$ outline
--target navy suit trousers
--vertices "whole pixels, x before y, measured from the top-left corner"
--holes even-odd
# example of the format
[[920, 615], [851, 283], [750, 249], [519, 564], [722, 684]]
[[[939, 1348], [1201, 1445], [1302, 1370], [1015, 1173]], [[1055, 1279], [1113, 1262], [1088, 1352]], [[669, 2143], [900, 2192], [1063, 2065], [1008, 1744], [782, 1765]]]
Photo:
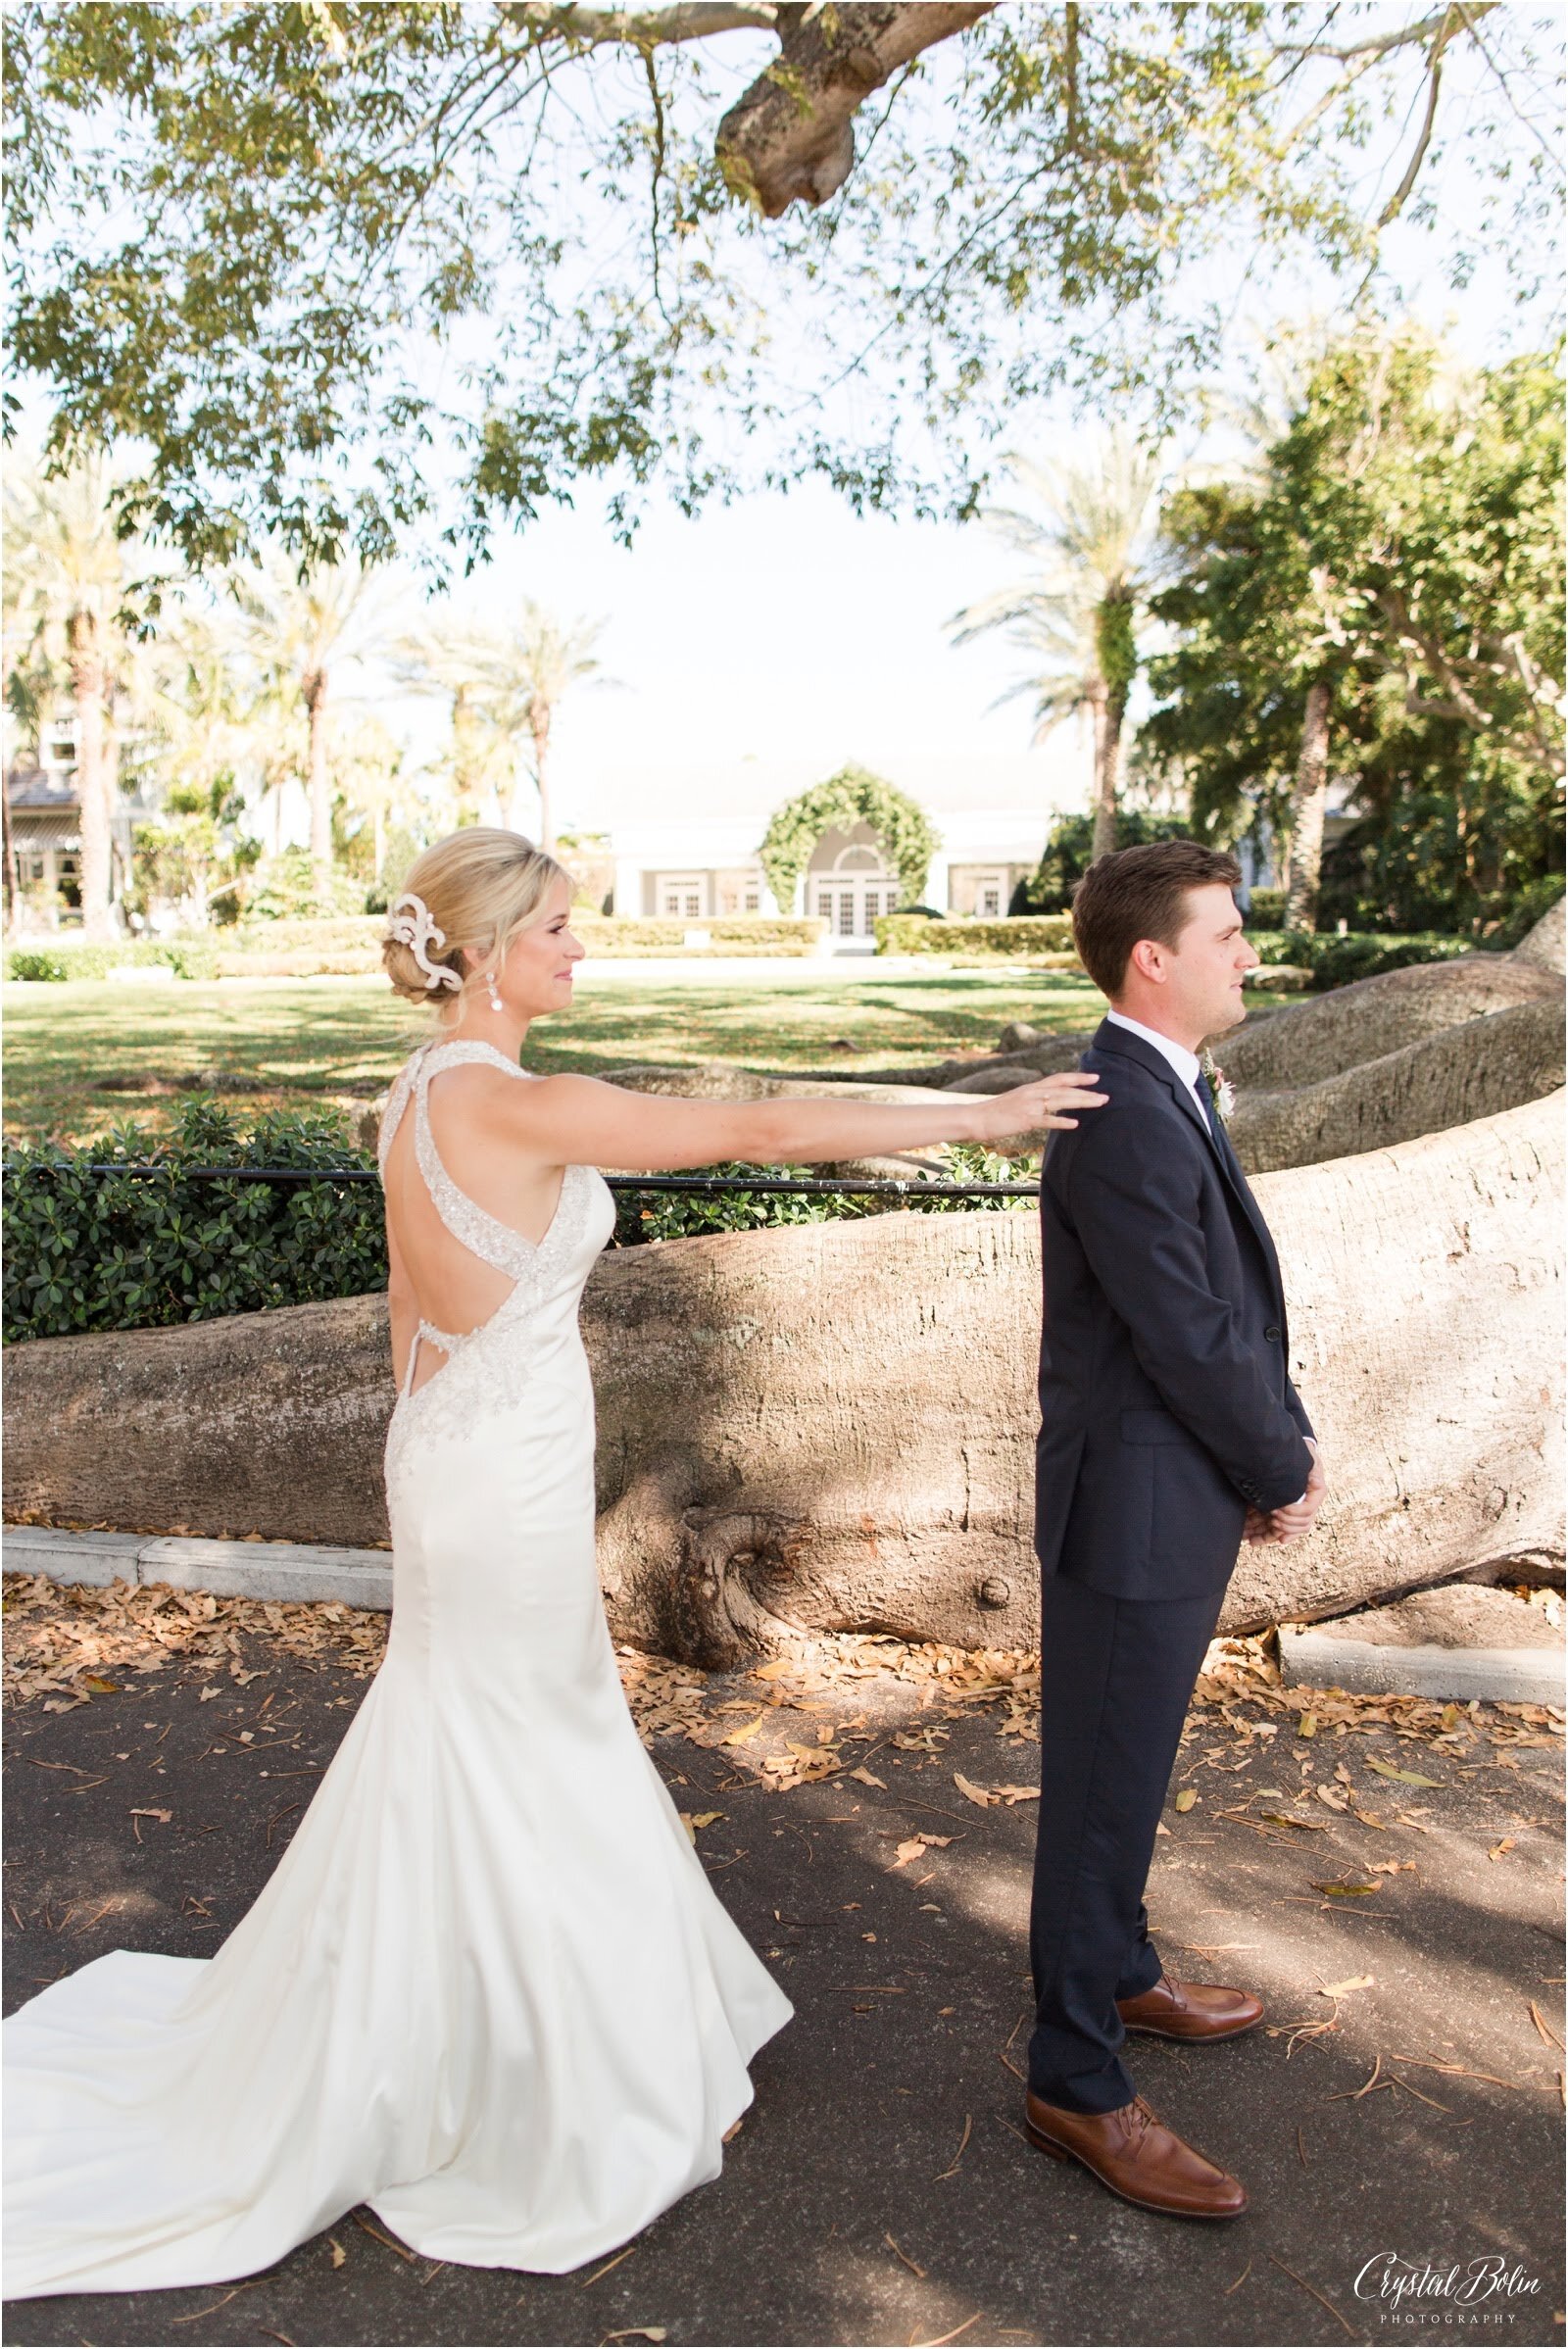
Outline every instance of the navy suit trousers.
[[1222, 1581], [1206, 1595], [1166, 1601], [1119, 1598], [1055, 1572], [1044, 1577], [1042, 1612], [1042, 1788], [1031, 1920], [1031, 1956], [1037, 2012], [1028, 2053], [1028, 2084], [1045, 2102], [1087, 2115], [1118, 2110], [1137, 2094], [1119, 2054], [1125, 2034], [1114, 2002], [1153, 1987], [1161, 1963], [1149, 1935], [1144, 1889], [1187, 1708], [1225, 1593]]

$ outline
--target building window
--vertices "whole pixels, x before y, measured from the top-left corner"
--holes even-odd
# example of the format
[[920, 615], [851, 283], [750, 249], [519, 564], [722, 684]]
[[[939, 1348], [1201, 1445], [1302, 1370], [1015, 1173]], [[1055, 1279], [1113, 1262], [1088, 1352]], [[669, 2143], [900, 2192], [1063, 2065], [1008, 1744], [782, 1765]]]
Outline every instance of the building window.
[[701, 875], [667, 875], [662, 877], [659, 886], [659, 912], [663, 918], [700, 919], [705, 914], [705, 883]]
[[743, 909], [746, 914], [755, 915], [760, 913], [760, 889], [756, 886], [748, 886], [744, 895]]
[[1004, 870], [982, 870], [973, 875], [973, 915], [979, 919], [999, 919], [1005, 915], [1009, 895], [1009, 875]]

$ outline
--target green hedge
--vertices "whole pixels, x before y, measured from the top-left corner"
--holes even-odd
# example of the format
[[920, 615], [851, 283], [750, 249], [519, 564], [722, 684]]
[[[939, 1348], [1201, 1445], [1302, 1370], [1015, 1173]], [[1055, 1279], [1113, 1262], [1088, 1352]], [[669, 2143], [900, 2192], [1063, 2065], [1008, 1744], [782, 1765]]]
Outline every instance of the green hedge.
[[[166, 1138], [126, 1125], [71, 1152], [48, 1147], [6, 1153], [3, 1186], [4, 1269], [3, 1333], [6, 1342], [174, 1324], [367, 1293], [385, 1287], [387, 1276], [380, 1187], [370, 1183], [281, 1185], [193, 1179], [193, 1169], [222, 1165], [341, 1168], [374, 1166], [334, 1111], [265, 1113], [243, 1134], [230, 1114], [206, 1096], [182, 1103]], [[898, 1200], [831, 1194], [784, 1197], [737, 1190], [720, 1194], [620, 1194], [614, 1244], [628, 1247], [703, 1233], [811, 1223], [889, 1210]], [[1035, 1178], [1039, 1160], [1005, 1161], [975, 1146], [953, 1146], [946, 1153], [947, 1180], [983, 1182]], [[89, 1165], [159, 1164], [159, 1176], [92, 1175]], [[701, 1171], [738, 1177], [786, 1170], [731, 1165]], [[965, 1201], [908, 1200], [928, 1213], [963, 1207]], [[1031, 1205], [1024, 1200], [985, 1202], [997, 1207]]]
[[386, 924], [386, 914], [362, 914], [333, 916], [303, 916], [254, 920], [249, 917], [223, 934], [223, 951], [260, 951], [270, 953], [303, 950], [365, 949], [378, 954]]
[[1260, 888], [1251, 890], [1245, 919], [1249, 930], [1262, 931], [1283, 929], [1287, 898], [1283, 889]]
[[[387, 1277], [379, 1189], [371, 1184], [286, 1186], [191, 1179], [191, 1169], [219, 1165], [353, 1167], [375, 1163], [352, 1143], [343, 1119], [333, 1110], [262, 1114], [246, 1132], [208, 1096], [181, 1102], [167, 1138], [127, 1125], [72, 1151], [49, 1146], [5, 1153], [3, 1324], [6, 1341], [87, 1332], [170, 1325], [271, 1306], [328, 1299], [383, 1287]], [[166, 1171], [154, 1177], [89, 1174], [90, 1163], [156, 1163]]]
[[[1034, 1199], [980, 1201], [936, 1198], [810, 1194], [796, 1197], [751, 1193], [740, 1187], [748, 1175], [819, 1177], [820, 1167], [756, 1167], [739, 1161], [692, 1171], [733, 1178], [738, 1188], [721, 1194], [620, 1194], [615, 1245], [626, 1246], [709, 1233], [855, 1219], [906, 1207], [922, 1212], [963, 1211], [969, 1207], [1035, 1210]], [[1040, 1156], [1006, 1160], [977, 1145], [956, 1144], [943, 1147], [943, 1181], [982, 1183], [1038, 1180]]]
[[896, 913], [878, 918], [875, 927], [878, 954], [961, 955], [980, 954], [1022, 957], [1072, 953], [1074, 944], [1070, 917], [1065, 914], [1016, 916], [1000, 919], [934, 919], [914, 914]]
[[[820, 917], [797, 918], [747, 916], [681, 919], [646, 919], [590, 914], [579, 909], [572, 913], [570, 927], [592, 956], [624, 957], [692, 954], [773, 956], [809, 955], [819, 952], [827, 926]], [[686, 949], [685, 932], [695, 929], [706, 932], [712, 941], [710, 949]]]
[[1472, 941], [1437, 933], [1395, 936], [1352, 934], [1251, 931], [1248, 938], [1264, 964], [1289, 964], [1310, 969], [1316, 987], [1325, 990], [1411, 965], [1452, 959], [1476, 952]]
[[219, 949], [211, 937], [162, 940], [123, 939], [101, 944], [69, 938], [10, 947], [5, 957], [5, 976], [11, 980], [56, 982], [103, 979], [119, 968], [170, 967], [179, 979], [210, 979], [218, 974]]

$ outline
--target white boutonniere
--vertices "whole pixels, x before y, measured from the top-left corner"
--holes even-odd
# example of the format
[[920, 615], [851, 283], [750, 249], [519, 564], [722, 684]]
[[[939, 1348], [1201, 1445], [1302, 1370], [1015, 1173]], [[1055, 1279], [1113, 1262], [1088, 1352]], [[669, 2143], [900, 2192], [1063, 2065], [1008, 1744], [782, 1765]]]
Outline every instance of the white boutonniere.
[[1200, 1069], [1216, 1112], [1221, 1122], [1228, 1125], [1235, 1107], [1236, 1099], [1235, 1090], [1206, 1048], [1200, 1052]]

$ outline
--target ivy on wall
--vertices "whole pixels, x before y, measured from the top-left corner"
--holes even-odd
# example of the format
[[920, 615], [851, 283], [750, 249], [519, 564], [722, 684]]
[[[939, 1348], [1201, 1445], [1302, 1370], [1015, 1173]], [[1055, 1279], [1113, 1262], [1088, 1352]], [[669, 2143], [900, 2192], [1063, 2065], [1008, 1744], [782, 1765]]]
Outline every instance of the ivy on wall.
[[832, 826], [848, 832], [861, 820], [870, 826], [899, 876], [902, 895], [906, 902], [918, 901], [941, 839], [918, 805], [883, 778], [858, 765], [849, 765], [782, 807], [772, 817], [759, 855], [776, 904], [784, 913], [793, 905], [796, 887], [823, 834]]

